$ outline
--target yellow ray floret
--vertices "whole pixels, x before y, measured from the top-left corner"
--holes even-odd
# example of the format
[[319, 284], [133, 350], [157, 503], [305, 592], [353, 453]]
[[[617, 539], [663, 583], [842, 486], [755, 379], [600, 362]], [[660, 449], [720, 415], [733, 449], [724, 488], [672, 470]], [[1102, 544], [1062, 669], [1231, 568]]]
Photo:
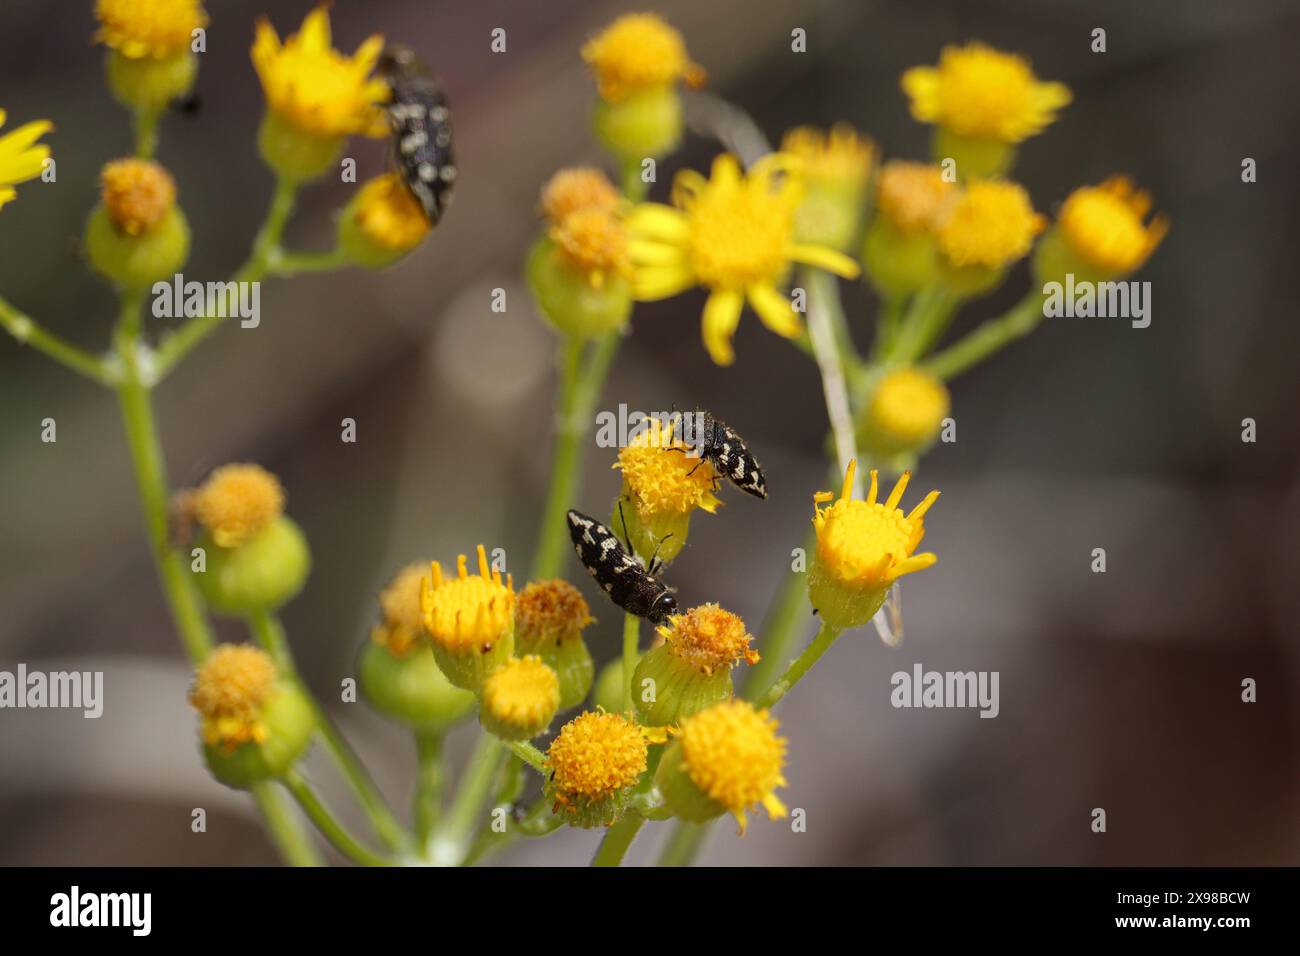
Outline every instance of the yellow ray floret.
[[733, 699], [716, 705], [686, 719], [677, 733], [680, 741], [683, 764], [694, 785], [734, 815], [743, 834], [747, 825], [746, 810], [760, 804], [774, 820], [787, 814], [786, 808], [774, 791], [787, 783], [784, 774], [786, 741], [777, 734], [779, 723], [765, 710], [757, 710], [749, 703]]
[[940, 125], [960, 136], [1014, 144], [1040, 132], [1055, 119], [1058, 111], [1071, 101], [1070, 89], [1060, 82], [1040, 82], [1024, 58], [972, 42], [964, 47], [944, 47], [937, 67], [917, 66], [903, 72], [901, 86], [909, 98], [912, 115], [918, 121]]
[[285, 496], [282, 486], [275, 476], [256, 464], [231, 464], [216, 469], [205, 483], [194, 493], [193, 502], [195, 516], [211, 533], [216, 544], [224, 548], [236, 547], [280, 516], [283, 511]]
[[389, 95], [384, 80], [370, 75], [382, 50], [383, 38], [375, 34], [365, 40], [351, 58], [332, 48], [328, 9], [321, 5], [307, 15], [298, 33], [289, 37], [282, 45], [274, 28], [265, 18], [258, 21], [251, 56], [270, 108], [294, 127], [321, 137], [338, 137], [355, 134], [384, 136], [388, 127], [378, 107]]
[[634, 297], [643, 300], [664, 299], [699, 284], [711, 290], [703, 314], [703, 341], [715, 363], [729, 366], [734, 360], [732, 340], [746, 300], [768, 328], [788, 338], [799, 335], [803, 326], [789, 299], [779, 289], [793, 263], [805, 263], [852, 279], [859, 273], [856, 261], [828, 247], [796, 242], [793, 219], [803, 193], [797, 158], [775, 152], [761, 159], [745, 174], [735, 157], [723, 154], [714, 161], [709, 179], [692, 170], [680, 172], [674, 180], [671, 206], [646, 202], [635, 207], [628, 220], [631, 259], [637, 270], [633, 280]]
[[914, 554], [924, 534], [924, 516], [940, 495], [933, 490], [906, 516], [898, 507], [910, 479], [910, 472], [903, 473], [886, 501], [877, 502], [878, 473], [871, 470], [869, 492], [865, 501], [851, 498], [856, 461], [850, 461], [838, 500], [833, 492], [819, 492], [814, 495], [815, 513], [813, 523], [817, 536], [818, 558], [827, 571], [841, 584], [858, 590], [871, 591], [891, 583], [904, 575], [928, 568], [938, 560], [934, 553]]
[[[14, 185], [40, 176], [50, 155], [50, 147], [36, 141], [54, 128], [49, 120], [37, 120], [25, 124], [0, 137], [0, 207], [17, 197]], [[4, 124], [8, 115], [0, 108], [0, 128]]]
[[671, 616], [667, 624], [657, 627], [657, 633], [662, 636], [675, 656], [707, 675], [719, 670], [729, 670], [742, 660], [751, 665], [759, 662], [760, 656], [751, 646], [752, 638], [740, 616], [711, 603], [692, 608], [685, 613]]
[[1151, 208], [1150, 195], [1135, 188], [1127, 177], [1113, 177], [1096, 186], [1082, 187], [1074, 191], [1063, 204], [1059, 216], [1061, 233], [1071, 248], [1088, 263], [1109, 274], [1128, 274], [1144, 264], [1168, 231], [1168, 219], [1157, 214], [1147, 225], [1143, 223]]
[[424, 626], [431, 639], [446, 652], [457, 655], [486, 652], [509, 631], [513, 624], [514, 596], [512, 581], [508, 575], [503, 583], [501, 572], [490, 570], [484, 546], [480, 544], [477, 548], [478, 575], [469, 576], [466, 555], [458, 556], [456, 577], [444, 578], [441, 566], [436, 560], [430, 564], [430, 575], [422, 582], [421, 605]]
[[245, 645], [226, 644], [216, 648], [198, 670], [189, 695], [190, 704], [200, 713], [203, 739], [209, 744], [219, 744], [227, 753], [247, 742], [261, 743], [267, 739], [268, 731], [260, 716], [263, 707], [275, 691], [278, 672], [269, 655], [259, 649]]
[[704, 70], [690, 61], [682, 36], [661, 17], [648, 13], [622, 16], [584, 45], [580, 54], [595, 73], [599, 95], [609, 102], [617, 102], [637, 93], [660, 88], [685, 80], [689, 85], [698, 86], [704, 81]]
[[1032, 248], [1034, 239], [1046, 225], [1046, 218], [1034, 211], [1029, 195], [1021, 185], [1004, 180], [990, 179], [975, 182], [961, 192], [938, 228], [937, 237], [941, 253], [954, 266], [1000, 269], [1025, 256]]
[[101, 27], [93, 38], [130, 59], [164, 59], [190, 49], [194, 30], [208, 25], [208, 17], [200, 0], [96, 0], [95, 15]]
[[674, 426], [652, 417], [645, 420], [644, 427], [620, 452], [614, 468], [621, 470], [627, 487], [632, 494], [639, 515], [648, 522], [659, 516], [688, 514], [698, 508], [713, 513], [722, 503], [713, 493], [718, 478], [711, 463], [697, 455], [688, 454], [688, 446], [677, 434]]

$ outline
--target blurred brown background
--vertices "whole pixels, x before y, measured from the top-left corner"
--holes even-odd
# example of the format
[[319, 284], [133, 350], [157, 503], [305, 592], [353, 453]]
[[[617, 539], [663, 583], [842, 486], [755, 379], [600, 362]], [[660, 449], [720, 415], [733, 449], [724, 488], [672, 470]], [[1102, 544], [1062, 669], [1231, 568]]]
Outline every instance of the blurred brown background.
[[[1297, 633], [1300, 521], [1294, 273], [1300, 4], [1159, 2], [668, 0], [653, 5], [683, 31], [713, 90], [750, 110], [772, 140], [791, 125], [846, 120], [877, 138], [889, 156], [923, 156], [929, 132], [909, 119], [897, 76], [910, 64], [935, 62], [942, 44], [975, 38], [1029, 55], [1040, 76], [1067, 81], [1076, 97], [1059, 122], [1024, 147], [1017, 175], [1048, 212], [1076, 185], [1125, 171], [1153, 192], [1173, 230], [1140, 278], [1153, 282], [1153, 325], [1059, 319], [954, 385], [958, 442], [935, 448], [913, 486], [943, 489], [926, 540], [942, 561], [906, 584], [907, 641], [891, 651], [868, 629], [847, 637], [781, 710], [791, 749], [787, 802], [808, 812], [808, 833], [758, 820], [743, 840], [721, 822], [702, 859], [717, 864], [1271, 864], [1300, 862]], [[430, 242], [399, 268], [266, 283], [260, 329], [225, 328], [156, 394], [172, 480], [183, 486], [227, 460], [257, 460], [282, 476], [317, 562], [306, 591], [284, 615], [302, 668], [369, 760], [394, 803], [405, 807], [414, 756], [407, 736], [361, 706], [336, 703], [386, 578], [409, 559], [502, 545], [521, 569], [530, 553], [547, 470], [552, 345], [518, 277], [541, 183], [558, 165], [602, 162], [584, 127], [593, 92], [576, 54], [584, 36], [637, 3], [338, 1], [333, 10], [336, 44], [349, 52], [371, 31], [411, 44], [438, 67], [455, 108], [460, 176], [455, 205]], [[98, 722], [67, 712], [0, 711], [0, 863], [266, 863], [274, 860], [244, 799], [208, 780], [197, 756], [184, 664], [153, 577], [113, 398], [5, 338], [0, 343], [0, 667], [104, 669], [108, 703]], [[822, 394], [812, 364], [747, 316], [733, 370], [714, 369], [698, 341], [699, 295], [639, 308], [601, 406], [653, 409], [700, 404], [732, 422], [762, 457], [774, 495], [764, 504], [733, 493], [718, 517], [701, 517], [672, 577], [688, 601], [717, 600], [757, 626], [824, 483]], [[107, 343], [112, 297], [83, 267], [76, 243], [102, 161], [130, 151], [128, 121], [104, 91], [89, 2], [9, 0], [0, 9], [0, 102], [14, 123], [51, 116], [58, 184], [29, 183], [0, 215], [0, 291], [17, 305], [88, 348]], [[221, 279], [241, 261], [271, 189], [253, 146], [261, 95], [247, 56], [255, 15], [268, 8], [281, 35], [297, 27], [308, 3], [214, 1], [197, 116], [167, 119], [159, 158], [175, 172], [196, 239], [186, 277]], [[927, 668], [1001, 671], [1001, 715], [891, 709], [889, 675], [920, 660]], [[292, 246], [325, 248], [350, 186], [326, 181], [305, 193], [288, 235]], [[516, 849], [510, 863], [585, 863], [599, 835], [572, 831]], [[607, 451], [590, 453], [580, 507], [601, 514], [617, 488]], [[615, 655], [618, 615], [592, 593], [597, 659]], [[960, 328], [1013, 303], [1027, 286], [1022, 268], [996, 297], [962, 313]], [[694, 136], [660, 171], [706, 166], [716, 145]], [[867, 342], [875, 305], [860, 286], [845, 288], [852, 323]], [[383, 146], [367, 141], [352, 148], [365, 172], [382, 168]], [[652, 826], [632, 854], [646, 860], [665, 828]], [[208, 834], [190, 833], [190, 808], [209, 809]], [[489, 312], [489, 289], [508, 289], [508, 314]], [[1109, 833], [1089, 832], [1090, 808], [1107, 808]], [[489, 53], [489, 30], [507, 28], [508, 53]], [[341, 418], [358, 420], [359, 443], [339, 443]], [[1092, 548], [1107, 548], [1109, 573], [1089, 573]], [[1240, 703], [1240, 681], [1258, 680], [1259, 703]], [[1258, 160], [1259, 183], [1240, 183], [1244, 156]], [[808, 30], [808, 53], [789, 52], [793, 27]], [[1089, 52], [1090, 31], [1107, 29], [1108, 53]], [[1239, 441], [1245, 416], [1258, 421], [1258, 444]], [[57, 444], [38, 439], [45, 416], [58, 420]]]

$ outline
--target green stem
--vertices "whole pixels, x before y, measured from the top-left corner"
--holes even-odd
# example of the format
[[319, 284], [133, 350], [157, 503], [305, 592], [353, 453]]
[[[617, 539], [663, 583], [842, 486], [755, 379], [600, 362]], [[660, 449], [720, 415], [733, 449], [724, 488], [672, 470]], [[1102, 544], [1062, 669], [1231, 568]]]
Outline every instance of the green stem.
[[389, 849], [397, 850], [407, 842], [405, 833], [366, 769], [349, 744], [307, 687], [296, 668], [283, 627], [277, 616], [267, 610], [249, 614], [247, 621], [250, 630], [258, 644], [271, 655], [281, 673], [294, 683], [313, 709], [317, 731], [342, 774], [353, 789], [365, 810], [376, 834]]
[[857, 457], [855, 430], [841, 353], [837, 345], [834, 330], [837, 321], [842, 321], [842, 306], [835, 278], [820, 270], [805, 268], [803, 272], [803, 281], [808, 293], [808, 329], [815, 357], [821, 375], [828, 418], [833, 436], [840, 473], [847, 471], [849, 462]]
[[841, 631], [823, 622], [818, 634], [811, 644], [790, 664], [782, 676], [756, 700], [756, 706], [765, 709], [773, 707], [801, 680], [838, 637]]
[[283, 251], [268, 270], [268, 275], [284, 278], [300, 275], [332, 271], [351, 264], [351, 259], [340, 246], [332, 250], [324, 252], [295, 252]]
[[322, 865], [322, 860], [305, 831], [292, 815], [280, 792], [269, 781], [253, 785], [251, 791], [263, 818], [265, 829], [284, 860], [293, 867], [314, 867]]
[[883, 299], [880, 306], [879, 319], [872, 351], [872, 360], [878, 362], [888, 355], [896, 340], [901, 326], [907, 305], [906, 296], [892, 295]]
[[423, 854], [437, 825], [441, 809], [442, 792], [445, 779], [445, 770], [443, 764], [443, 734], [432, 732], [416, 732], [417, 758], [417, 775], [413, 814], [417, 845]]
[[478, 829], [483, 806], [489, 794], [495, 773], [506, 752], [503, 742], [489, 733], [482, 732], [461, 778], [458, 792], [444, 824], [434, 836], [429, 856], [432, 862], [441, 865], [457, 865], [463, 863], [467, 857]]
[[889, 362], [906, 365], [916, 362], [930, 349], [943, 333], [960, 303], [960, 299], [941, 285], [932, 285], [917, 293], [885, 358]]
[[706, 837], [711, 831], [711, 825], [678, 821], [663, 849], [656, 864], [661, 867], [681, 867], [690, 866], [699, 852]]
[[582, 443], [591, 425], [595, 403], [598, 399], [621, 337], [620, 333], [613, 332], [596, 341], [584, 362], [585, 342], [570, 337], [561, 343], [558, 359], [559, 372], [555, 440], [547, 497], [529, 580], [553, 578], [559, 573], [563, 556], [570, 546], [565, 514], [576, 502], [578, 475], [583, 462]]
[[0, 299], [0, 325], [20, 344], [30, 345], [50, 358], [75, 372], [103, 385], [111, 387], [119, 383], [119, 378], [104, 359], [93, 355], [43, 328], [33, 319], [18, 310], [5, 300]]
[[510, 742], [508, 745], [510, 749], [521, 761], [540, 773], [546, 773], [546, 759], [544, 754], [534, 745], [526, 741], [520, 742]]
[[170, 546], [168, 520], [169, 492], [163, 455], [153, 411], [149, 387], [145, 384], [141, 365], [145, 358], [145, 347], [140, 340], [142, 294], [124, 295], [114, 339], [124, 378], [117, 388], [120, 410], [130, 452], [148, 538], [163, 591], [175, 626], [189, 658], [195, 665], [205, 658], [215, 642], [212, 629], [202, 609], [192, 578], [180, 554]]
[[[268, 272], [280, 266], [284, 255], [280, 249], [280, 243], [284, 228], [293, 209], [298, 186], [295, 182], [281, 178], [277, 180], [267, 215], [254, 240], [249, 258], [232, 279], [235, 283], [260, 281]], [[190, 319], [173, 334], [160, 343], [157, 353], [156, 380], [161, 381], [181, 361], [225, 321], [220, 312], [224, 311], [228, 317], [232, 310], [212, 308], [204, 314]]]
[[[786, 575], [776, 600], [763, 624], [759, 643], [760, 661], [747, 672], [744, 697], [752, 701], [766, 691], [775, 681], [779, 673], [778, 669], [787, 665], [799, 634], [799, 624], [805, 620], [808, 609], [806, 572], [790, 571]], [[816, 532], [810, 531], [804, 545], [804, 554], [811, 557], [816, 547]]]
[[632, 613], [625, 613], [622, 649], [623, 710], [630, 714], [634, 712], [634, 697], [633, 682], [639, 647], [639, 630], [640, 618]]
[[280, 779], [311, 821], [336, 849], [355, 863], [367, 866], [391, 866], [391, 861], [366, 847], [354, 838], [334, 817], [297, 770], [290, 770]]
[[947, 348], [934, 354], [924, 365], [928, 370], [941, 379], [949, 380], [984, 360], [996, 352], [1033, 331], [1043, 319], [1042, 296], [1035, 290], [1002, 316], [988, 320]]
[[591, 863], [592, 867], [615, 867], [620, 866], [625, 855], [646, 821], [639, 813], [627, 812], [620, 820], [607, 830]]
[[158, 142], [158, 128], [162, 113], [162, 109], [154, 108], [139, 108], [134, 111], [133, 118], [133, 132], [136, 157], [143, 159], [152, 159], [156, 153]]

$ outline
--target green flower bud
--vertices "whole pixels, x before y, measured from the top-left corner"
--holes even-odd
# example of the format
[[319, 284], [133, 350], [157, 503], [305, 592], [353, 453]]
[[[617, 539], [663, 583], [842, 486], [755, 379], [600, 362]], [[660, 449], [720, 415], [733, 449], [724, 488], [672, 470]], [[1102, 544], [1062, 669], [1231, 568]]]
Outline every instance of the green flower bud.
[[515, 611], [515, 644], [518, 655], [536, 655], [558, 675], [560, 690], [559, 710], [566, 710], [582, 703], [591, 688], [594, 676], [594, 663], [582, 635], [583, 629], [593, 622], [587, 603], [578, 590], [566, 581], [557, 579], [529, 583], [517, 596]]
[[188, 699], [200, 714], [204, 757], [214, 777], [229, 786], [240, 789], [281, 775], [291, 768], [307, 750], [316, 725], [312, 705], [293, 684], [280, 678], [270, 656], [256, 647], [228, 644], [217, 647], [199, 669]]
[[198, 72], [198, 56], [187, 49], [163, 58], [133, 58], [125, 56], [115, 50], [110, 50], [106, 59], [107, 84], [116, 102], [131, 110], [159, 111], [167, 107], [172, 101], [187, 96], [192, 89]]
[[706, 604], [672, 616], [667, 624], [656, 629], [665, 643], [648, 650], [634, 671], [632, 686], [634, 704], [639, 720], [647, 726], [675, 725], [685, 718], [733, 695], [731, 669], [741, 661], [753, 664], [759, 660], [759, 654], [751, 648], [751, 636], [738, 616], [713, 604]]
[[206, 570], [196, 575], [199, 589], [209, 606], [218, 611], [234, 615], [246, 615], [254, 612], [275, 610], [296, 596], [303, 587], [311, 567], [310, 551], [304, 534], [294, 521], [282, 515], [235, 547], [222, 549], [208, 533], [201, 535], [197, 543], [206, 551]]
[[884, 298], [900, 298], [913, 294], [936, 281], [939, 275], [938, 252], [934, 236], [927, 231], [905, 232], [898, 229], [884, 215], [877, 215], [867, 232], [862, 253], [864, 270], [870, 282]]
[[660, 158], [673, 151], [680, 142], [683, 129], [683, 114], [680, 94], [673, 85], [664, 85], [631, 94], [617, 102], [599, 101], [593, 111], [592, 120], [594, 134], [599, 141], [624, 163], [639, 163], [646, 158]]
[[163, 167], [150, 160], [126, 159], [107, 163], [101, 174], [101, 202], [92, 211], [86, 225], [84, 244], [91, 264], [96, 271], [124, 289], [142, 289], [173, 275], [184, 265], [189, 253], [190, 232], [184, 215], [176, 204], [175, 182]]
[[1015, 164], [1017, 149], [1016, 144], [1003, 142], [995, 139], [983, 139], [960, 136], [943, 127], [936, 127], [932, 141], [932, 156], [935, 162], [941, 164], [948, 158], [955, 160], [957, 176], [963, 181], [1001, 176], [1009, 171]]
[[316, 179], [325, 174], [337, 161], [346, 137], [314, 134], [290, 123], [272, 109], [265, 114], [258, 132], [259, 152], [264, 162], [278, 175], [292, 182], [301, 183]]
[[950, 409], [950, 397], [947, 389], [938, 378], [921, 368], [905, 367], [892, 369], [879, 376], [872, 385], [858, 419], [857, 446], [867, 452], [872, 460], [893, 465], [914, 461], [919, 454], [933, 444]]
[[531, 247], [525, 266], [525, 278], [542, 314], [555, 329], [564, 335], [582, 338], [598, 337], [624, 328], [630, 318], [632, 307], [631, 285], [626, 278], [616, 273], [605, 274], [600, 282], [592, 282], [594, 273], [587, 270], [563, 253], [552, 238], [543, 235]]
[[402, 656], [374, 641], [369, 641], [362, 651], [358, 666], [361, 690], [369, 702], [379, 711], [416, 731], [435, 733], [444, 731], [460, 721], [473, 711], [476, 701], [474, 693], [453, 686], [438, 667], [431, 648], [425, 643], [415, 644]]

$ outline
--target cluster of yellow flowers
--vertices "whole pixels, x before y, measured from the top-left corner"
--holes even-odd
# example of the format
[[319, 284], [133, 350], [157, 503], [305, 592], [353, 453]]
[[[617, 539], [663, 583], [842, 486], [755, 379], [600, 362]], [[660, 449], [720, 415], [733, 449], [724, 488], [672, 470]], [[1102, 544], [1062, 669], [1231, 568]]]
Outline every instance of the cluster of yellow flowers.
[[[11, 333], [119, 392], [164, 585], [197, 673], [190, 693], [208, 766], [219, 780], [242, 789], [282, 783], [336, 847], [356, 861], [468, 862], [497, 844], [474, 816], [496, 781], [498, 805], [518, 804], [522, 764], [541, 774], [537, 804], [516, 818], [516, 833], [539, 836], [561, 825], [609, 828], [595, 863], [617, 863], [645, 819], [706, 822], [730, 812], [743, 832], [754, 808], [782, 817], [788, 744], [770, 710], [844, 632], [876, 619], [900, 578], [933, 566], [936, 555], [918, 551], [938, 490], [903, 511], [912, 466], [937, 436], [952, 403], [944, 382], [1034, 326], [1039, 294], [941, 351], [934, 351], [958, 306], [1001, 285], [1014, 264], [1028, 257], [1039, 283], [1071, 272], [1098, 280], [1125, 276], [1145, 264], [1169, 228], [1146, 195], [1121, 176], [1075, 190], [1050, 224], [1011, 175], [1020, 144], [1047, 128], [1072, 98], [1064, 84], [1040, 81], [1024, 59], [975, 43], [943, 50], [938, 66], [907, 69], [901, 80], [915, 119], [935, 126], [931, 163], [892, 159], [850, 125], [789, 130], [778, 148], [748, 162], [724, 152], [707, 173], [679, 171], [664, 202], [649, 201], [647, 170], [678, 146], [684, 133], [682, 90], [699, 88], [705, 77], [677, 31], [653, 13], [620, 17], [581, 48], [596, 81], [592, 131], [613, 157], [619, 185], [595, 166], [559, 170], [540, 190], [541, 227], [524, 269], [539, 308], [563, 340], [555, 470], [531, 581], [520, 590], [482, 544], [447, 571], [437, 560], [408, 564], [379, 594], [379, 617], [357, 660], [360, 689], [374, 707], [414, 732], [422, 762], [414, 833], [405, 832], [297, 677], [276, 611], [303, 589], [312, 563], [305, 535], [285, 513], [285, 488], [259, 465], [228, 464], [173, 500], [174, 532], [200, 557], [186, 576], [177, 541], [170, 539], [148, 391], [212, 326], [206, 315], [152, 352], [142, 348], [141, 291], [183, 265], [191, 239], [172, 175], [151, 158], [162, 107], [192, 89], [208, 16], [200, 0], [96, 0], [110, 90], [136, 117], [137, 154], [103, 167], [101, 199], [85, 229], [90, 264], [118, 287], [124, 306], [113, 364], [79, 352], [0, 303], [0, 316]], [[814, 546], [805, 592], [821, 632], [779, 677], [770, 674], [738, 697], [732, 673], [792, 646], [753, 637], [740, 616], [712, 602], [655, 617], [655, 645], [641, 653], [638, 616], [625, 616], [623, 654], [598, 677], [584, 634], [595, 621], [584, 596], [558, 573], [566, 510], [576, 492], [583, 429], [636, 303], [668, 298], [703, 288], [702, 344], [719, 367], [736, 362], [736, 330], [747, 307], [769, 329], [813, 355], [821, 371], [844, 486], [812, 495]], [[257, 23], [250, 55], [267, 103], [257, 142], [278, 187], [242, 279], [347, 265], [382, 268], [414, 250], [430, 231], [430, 215], [399, 172], [364, 182], [340, 215], [335, 251], [318, 260], [281, 249], [280, 236], [298, 189], [335, 165], [349, 136], [386, 136], [390, 81], [380, 68], [383, 38], [371, 35], [349, 56], [334, 49], [327, 7], [319, 6], [283, 41], [265, 18]], [[746, 476], [727, 463], [734, 432], [710, 455], [691, 445], [675, 423], [652, 418], [617, 453], [621, 483], [600, 557], [649, 588], [687, 543], [693, 513], [719, 510], [721, 482]], [[334, 822], [295, 767], [317, 736], [329, 748], [391, 854], [378, 857]], [[38, 119], [0, 137], [0, 207], [46, 167], [50, 122]], [[484, 732], [452, 814], [439, 823], [441, 739], [474, 712]], [[863, 275], [883, 301], [871, 356], [858, 356], [833, 283]], [[214, 645], [204, 609], [242, 618], [261, 646]], [[858, 453], [874, 462], [865, 498], [855, 493]], [[578, 708], [541, 751], [535, 744], [565, 712]], [[880, 470], [901, 474], [881, 501]], [[803, 294], [816, 295], [825, 327], [809, 311]]]

